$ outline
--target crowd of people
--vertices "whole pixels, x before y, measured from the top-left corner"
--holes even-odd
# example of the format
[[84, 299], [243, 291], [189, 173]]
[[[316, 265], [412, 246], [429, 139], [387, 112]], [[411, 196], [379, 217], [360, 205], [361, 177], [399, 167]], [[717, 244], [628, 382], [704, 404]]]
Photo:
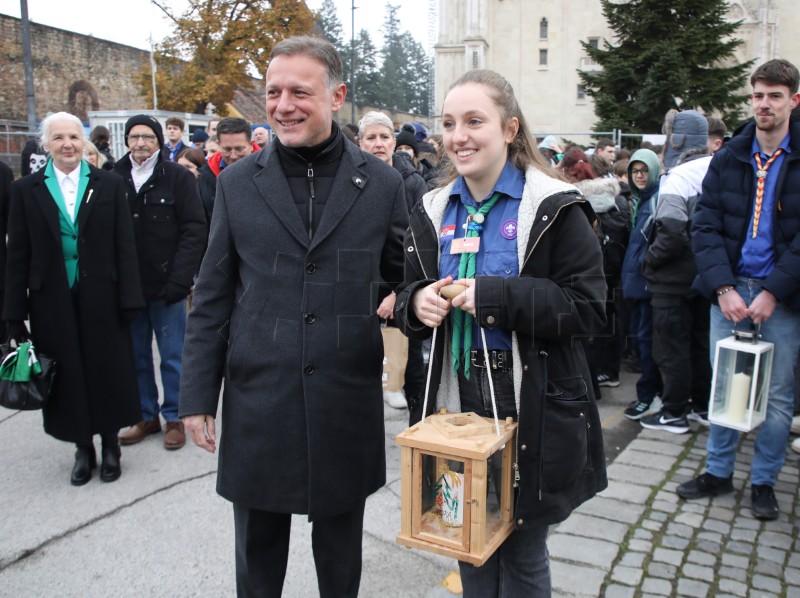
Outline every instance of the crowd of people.
[[[109, 483], [121, 477], [121, 448], [163, 433], [164, 449], [178, 450], [190, 439], [219, 458], [217, 492], [233, 503], [237, 594], [243, 596], [280, 596], [288, 563], [291, 514], [309, 515], [320, 596], [356, 596], [359, 590], [365, 500], [386, 482], [380, 324], [396, 326], [410, 339], [404, 393], [388, 405], [408, 409], [411, 425], [439, 409], [512, 419], [519, 423], [515, 464], [515, 530], [482, 567], [459, 563], [465, 596], [550, 596], [547, 530], [608, 485], [597, 402], [604, 388], [619, 386], [622, 366], [639, 372], [635, 396], [624, 415], [650, 429], [685, 434], [692, 419], [707, 425], [714, 346], [734, 325], [753, 326], [775, 346], [766, 420], [757, 433], [751, 473], [752, 512], [760, 520], [779, 516], [773, 487], [782, 466], [795, 408], [795, 375], [800, 342], [800, 185], [800, 124], [789, 117], [800, 101], [798, 70], [785, 60], [769, 60], [751, 75], [753, 116], [729, 137], [723, 122], [692, 109], [666, 114], [663, 146], [626, 150], [603, 138], [592, 147], [562, 146], [554, 135], [536, 142], [508, 81], [492, 70], [470, 70], [449, 86], [442, 108], [442, 135], [429, 135], [420, 123], [397, 124], [381, 111], [366, 112], [357, 124], [339, 126], [333, 118], [347, 96], [340, 55], [328, 41], [296, 36], [274, 45], [266, 74], [268, 129], [231, 116], [189, 133], [183, 119], [134, 115], [123, 127], [128, 153], [114, 160], [108, 128], [96, 127], [87, 140], [81, 120], [62, 111], [42, 120], [40, 138], [22, 159], [29, 172], [17, 182], [0, 166], [0, 225], [7, 234], [2, 261], [2, 315], [8, 340], [32, 342], [60, 364], [54, 395], [43, 411], [45, 432], [76, 447], [71, 484], [87, 485], [99, 464], [99, 479]], [[706, 472], [676, 489], [685, 500], [731, 492], [737, 431], [712, 424]], [[161, 398], [155, 379], [152, 340], [160, 351]], [[221, 412], [227, 433], [218, 438], [216, 421]]]

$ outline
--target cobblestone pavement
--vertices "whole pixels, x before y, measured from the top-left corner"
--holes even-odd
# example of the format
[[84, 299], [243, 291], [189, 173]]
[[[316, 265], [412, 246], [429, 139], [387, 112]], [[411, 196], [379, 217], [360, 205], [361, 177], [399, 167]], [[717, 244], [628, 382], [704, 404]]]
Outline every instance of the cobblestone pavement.
[[777, 521], [765, 522], [754, 519], [750, 512], [750, 491], [749, 472], [755, 434], [743, 435], [737, 450], [733, 494], [686, 502], [674, 493], [678, 485], [704, 472], [708, 428], [699, 428], [688, 434], [677, 435], [661, 431], [642, 430], [608, 469], [609, 488], [574, 512], [570, 518], [553, 530], [548, 540], [553, 576], [553, 596], [624, 598], [659, 596], [717, 597], [800, 597], [800, 562], [798, 484], [798, 457], [787, 448], [787, 458], [775, 489], [781, 512]]

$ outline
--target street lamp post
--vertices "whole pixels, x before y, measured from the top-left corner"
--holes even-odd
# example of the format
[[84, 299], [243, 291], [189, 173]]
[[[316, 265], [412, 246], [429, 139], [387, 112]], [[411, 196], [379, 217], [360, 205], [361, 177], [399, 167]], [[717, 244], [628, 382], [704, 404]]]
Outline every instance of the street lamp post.
[[30, 132], [36, 131], [36, 120], [35, 97], [33, 78], [32, 59], [30, 39], [30, 28], [27, 4], [27, 0], [20, 0], [23, 41], [23, 56], [26, 96], [27, 105], [28, 127]]
[[355, 5], [355, 0], [351, 0], [351, 81], [350, 81], [352, 93], [351, 104], [351, 121], [354, 125], [356, 122], [356, 86], [357, 82], [356, 69], [356, 58], [355, 35], [355, 11], [357, 7]]

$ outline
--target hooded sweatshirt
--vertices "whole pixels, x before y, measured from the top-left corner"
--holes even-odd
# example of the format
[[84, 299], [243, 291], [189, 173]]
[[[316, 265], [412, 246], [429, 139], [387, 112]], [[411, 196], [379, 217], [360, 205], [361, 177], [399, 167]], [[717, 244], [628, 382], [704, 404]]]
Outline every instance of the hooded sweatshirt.
[[[658, 156], [649, 149], [640, 149], [633, 154], [628, 165], [628, 174], [633, 202], [632, 219], [632, 230], [622, 269], [622, 277], [623, 293], [626, 299], [642, 300], [651, 298], [651, 294], [646, 287], [646, 283], [642, 270], [645, 254], [648, 246], [647, 239], [652, 223], [652, 217], [657, 197], [661, 168]], [[648, 169], [648, 178], [644, 189], [638, 189], [633, 182], [632, 171], [634, 166], [637, 162], [644, 163]]]

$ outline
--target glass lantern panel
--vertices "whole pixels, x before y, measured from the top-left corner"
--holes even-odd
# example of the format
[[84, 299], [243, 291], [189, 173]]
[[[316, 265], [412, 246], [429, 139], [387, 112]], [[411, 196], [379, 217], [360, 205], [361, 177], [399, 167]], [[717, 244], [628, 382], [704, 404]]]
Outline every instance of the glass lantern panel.
[[467, 492], [465, 485], [465, 462], [440, 455], [433, 455], [422, 452], [421, 521], [419, 532], [426, 535], [431, 535], [444, 540], [446, 544], [461, 547], [464, 543], [464, 527]]
[[[498, 450], [489, 458], [488, 469], [488, 476], [489, 480], [486, 503], [486, 521], [485, 544], [490, 544], [495, 535], [499, 533], [511, 518], [512, 507], [511, 502], [511, 463], [505, 464], [506, 451]], [[504, 471], [506, 476], [504, 480]]]
[[713, 390], [713, 404], [712, 408], [715, 416], [726, 419], [729, 423], [745, 423], [747, 418], [751, 387], [756, 366], [757, 356], [751, 352], [739, 351], [724, 347], [720, 347], [717, 361], [716, 384]]
[[763, 421], [766, 416], [766, 410], [771, 373], [773, 353], [773, 349], [771, 347], [759, 355], [758, 371], [755, 384], [754, 405], [754, 420]]

